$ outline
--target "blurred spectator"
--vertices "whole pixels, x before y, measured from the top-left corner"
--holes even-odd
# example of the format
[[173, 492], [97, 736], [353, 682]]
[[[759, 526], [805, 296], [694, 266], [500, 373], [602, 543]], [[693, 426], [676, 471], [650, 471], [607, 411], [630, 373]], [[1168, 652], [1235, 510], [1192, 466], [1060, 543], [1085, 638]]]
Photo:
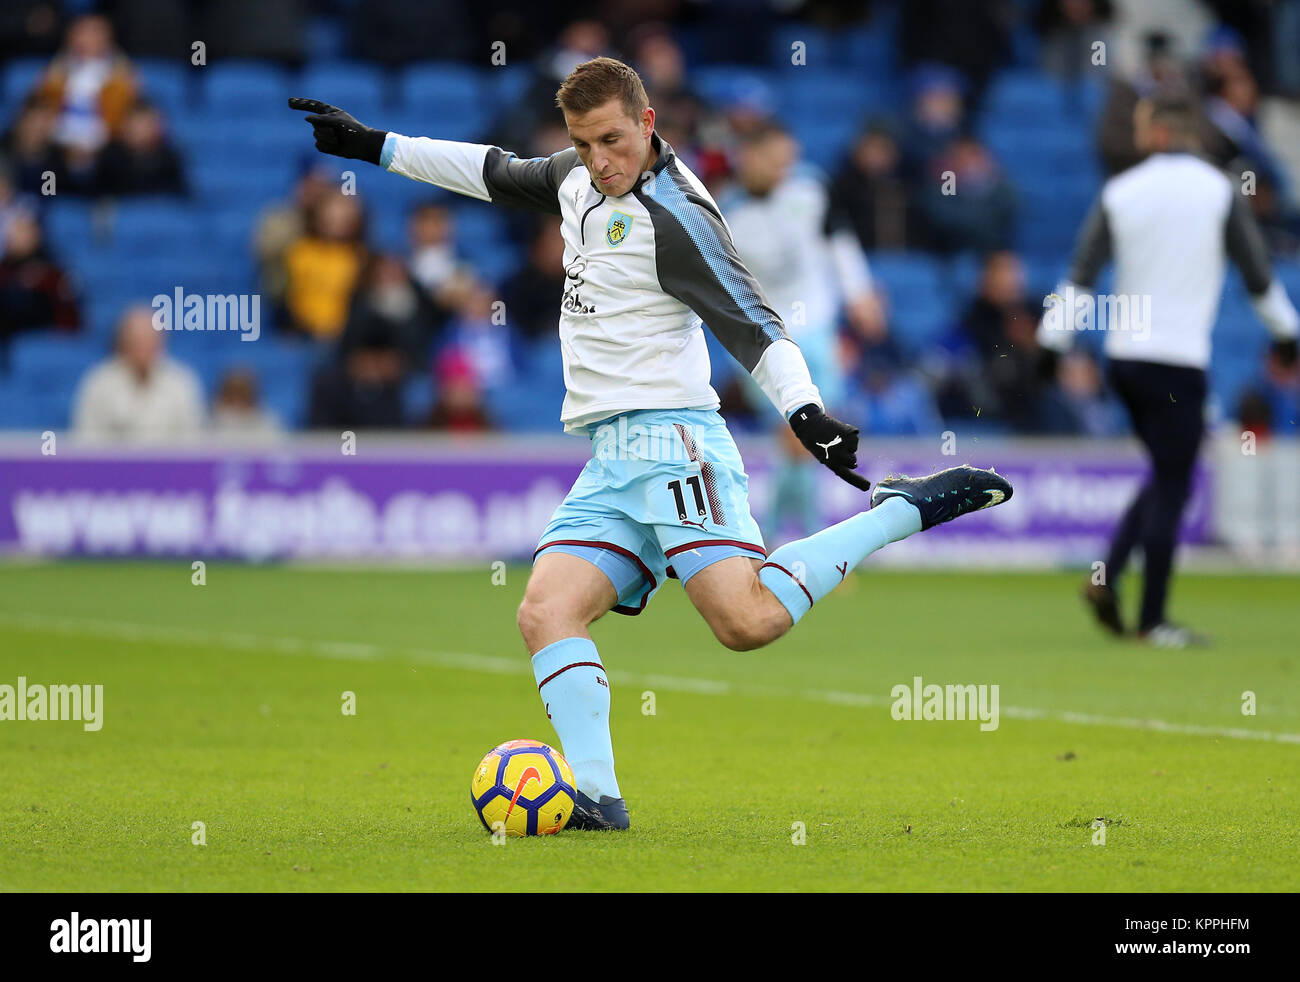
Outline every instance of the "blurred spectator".
[[322, 368], [313, 379], [309, 413], [310, 425], [316, 428], [349, 429], [399, 428], [406, 422], [401, 383], [408, 367], [405, 354], [392, 344], [391, 339], [380, 332], [372, 335], [357, 336], [348, 350]]
[[203, 403], [200, 384], [192, 370], [164, 355], [164, 335], [153, 327], [150, 307], [140, 306], [130, 308], [123, 316], [117, 332], [115, 355], [89, 370], [78, 386], [73, 405], [73, 429], [80, 437], [185, 441], [198, 433], [203, 423]]
[[441, 293], [458, 274], [468, 271], [457, 255], [454, 240], [454, 220], [450, 209], [440, 203], [427, 203], [415, 207], [410, 216], [408, 230], [410, 246], [409, 269], [415, 281], [436, 301]]
[[429, 428], [456, 433], [482, 432], [493, 428], [483, 405], [483, 394], [472, 364], [462, 351], [448, 348], [437, 360], [435, 371], [438, 396], [428, 422]]
[[101, 154], [99, 163], [98, 190], [107, 195], [155, 194], [187, 194], [187, 187], [179, 154], [166, 137], [161, 113], [149, 103], [137, 102], [130, 110], [121, 128], [120, 136], [106, 145]]
[[1023, 264], [1016, 253], [1009, 251], [996, 251], [985, 257], [976, 296], [970, 303], [961, 319], [962, 330], [982, 355], [1000, 355], [1007, 334], [1006, 325], [1011, 318], [1026, 317], [1036, 320], [1042, 311], [1032, 305], [1028, 298]]
[[912, 65], [927, 62], [936, 62], [958, 69], [971, 85], [972, 106], [978, 105], [984, 88], [992, 73], [1010, 61], [1011, 52], [1010, 33], [1015, 14], [1014, 4], [1001, 0], [974, 3], [969, 0], [908, 0], [901, 5], [902, 20], [901, 43], [905, 63]]
[[[930, 172], [919, 198], [920, 210], [924, 215], [931, 246], [935, 251], [946, 254], [967, 250], [982, 252], [1010, 247], [1013, 238], [1016, 214], [1014, 193], [1001, 168], [991, 155], [974, 137], [966, 136], [957, 139], [932, 162]], [[953, 176], [952, 188], [946, 187], [948, 174]]]
[[1074, 80], [1089, 73], [1093, 67], [1094, 43], [1108, 44], [1109, 38], [1108, 24], [1114, 13], [1112, 0], [1043, 0], [1036, 13], [1034, 25], [1042, 40], [1042, 66], [1045, 71], [1061, 79]]
[[213, 402], [210, 430], [217, 435], [245, 438], [268, 439], [279, 436], [283, 429], [278, 419], [274, 414], [262, 407], [256, 375], [249, 368], [234, 368], [226, 372], [218, 383], [216, 396]]
[[11, 336], [25, 330], [55, 327], [75, 331], [80, 325], [78, 304], [70, 278], [51, 257], [42, 240], [41, 226], [31, 214], [20, 213], [4, 223], [4, 249], [0, 264], [0, 343], [5, 344]]
[[273, 304], [282, 316], [288, 280], [285, 258], [293, 243], [306, 234], [309, 220], [318, 205], [330, 192], [338, 187], [338, 173], [328, 165], [318, 162], [320, 155], [314, 155], [296, 182], [291, 198], [268, 209], [260, 216], [254, 234], [254, 245], [259, 267], [259, 281], [263, 295]]
[[529, 245], [526, 264], [506, 281], [502, 290], [509, 326], [526, 339], [557, 338], [559, 315], [558, 303], [563, 294], [565, 282], [563, 238], [552, 222], [538, 221]]
[[58, 115], [54, 107], [29, 100], [20, 113], [5, 139], [5, 153], [15, 189], [31, 194], [42, 194], [51, 189], [46, 186], [46, 174], [55, 175], [53, 191], [74, 190], [73, 186], [64, 187], [58, 183], [63, 158], [55, 144], [53, 137]]
[[845, 223], [853, 229], [862, 247], [867, 250], [916, 248], [921, 244], [909, 190], [902, 177], [900, 150], [891, 128], [882, 121], [871, 122], [854, 143], [837, 172], [830, 190], [830, 213], [834, 221]]
[[[962, 371], [959, 378], [948, 378], [949, 389], [944, 402], [952, 410], [961, 401], [970, 409], [978, 409], [979, 418], [1003, 422], [1021, 432], [1033, 432], [1043, 428], [1040, 406], [1043, 385], [1038, 372], [1037, 346], [1034, 337], [1041, 309], [1034, 308], [1027, 297], [1022, 263], [1017, 255], [1008, 251], [997, 251], [986, 258], [977, 295], [961, 317], [962, 333], [974, 347], [976, 358], [970, 365], [974, 372]], [[963, 389], [960, 395], [950, 389]]]
[[403, 353], [403, 377], [413, 368], [426, 364], [435, 328], [435, 309], [428, 295], [415, 283], [398, 257], [376, 253], [369, 258], [362, 272], [339, 345], [341, 354], [346, 357], [352, 350], [368, 345], [375, 346], [379, 343]]
[[389, 67], [427, 59], [470, 61], [481, 54], [476, 45], [475, 19], [484, 13], [479, 4], [459, 3], [431, 3], [426, 0], [367, 0], [363, 3], [348, 4], [350, 11], [349, 36], [356, 55]]
[[1239, 173], [1245, 170], [1252, 171], [1286, 197], [1286, 180], [1284, 172], [1259, 130], [1256, 116], [1258, 109], [1258, 89], [1254, 77], [1243, 67], [1211, 76], [1204, 108], [1207, 116], [1215, 131], [1214, 138], [1204, 145], [1209, 157], [1221, 167], [1229, 167]]
[[1124, 435], [1129, 429], [1124, 409], [1104, 387], [1099, 367], [1092, 355], [1085, 351], [1076, 349], [1062, 357], [1057, 367], [1056, 385], [1045, 394], [1043, 409], [1044, 416], [1043, 429], [1050, 433], [1106, 438]]
[[1272, 435], [1294, 435], [1300, 432], [1300, 362], [1286, 360], [1275, 347], [1270, 349], [1262, 376], [1247, 388], [1239, 403], [1238, 416], [1243, 430], [1251, 430], [1259, 440]]
[[119, 129], [136, 97], [136, 84], [130, 64], [116, 46], [108, 18], [98, 14], [84, 14], [70, 24], [64, 43], [37, 86], [36, 101], [55, 108], [58, 116], [53, 139], [73, 157], [93, 156]]
[[[1116, 73], [1112, 75], [1097, 131], [1098, 149], [1107, 174], [1114, 175], [1141, 161], [1145, 155], [1136, 146], [1134, 136], [1134, 112], [1139, 101], [1159, 90], [1190, 90], [1191, 84], [1184, 66], [1174, 51], [1172, 38], [1167, 34], [1155, 30], [1144, 37], [1144, 62], [1132, 78], [1125, 78]], [[1202, 146], [1210, 146], [1215, 140], [1215, 132], [1208, 120], [1202, 120], [1199, 127]]]
[[4, 62], [11, 58], [38, 55], [52, 55], [56, 50], [63, 31], [66, 5], [55, 0], [7, 0], [0, 8], [0, 62]]
[[683, 146], [695, 143], [697, 131], [707, 112], [706, 102], [687, 82], [685, 54], [665, 24], [649, 24], [636, 29], [629, 41], [631, 62], [642, 79], [651, 105], [656, 109], [657, 117], [672, 121]]
[[598, 20], [573, 20], [559, 35], [553, 48], [546, 52], [532, 67], [534, 77], [522, 94], [512, 102], [509, 109], [493, 123], [486, 141], [524, 156], [541, 155], [534, 146], [534, 140], [540, 127], [545, 123], [554, 123], [557, 113], [554, 96], [560, 85], [573, 68], [582, 62], [601, 55], [613, 55], [607, 28]]
[[845, 399], [845, 415], [857, 422], [864, 432], [875, 435], [935, 437], [943, 431], [944, 426], [933, 396], [917, 374], [905, 368], [902, 354], [888, 330], [886, 318], [880, 317], [868, 326], [858, 328], [844, 341], [843, 361], [852, 381]]
[[286, 281], [285, 302], [289, 328], [320, 340], [332, 340], [338, 337], [345, 326], [353, 291], [365, 260], [364, 213], [358, 197], [335, 192], [324, 195], [309, 215], [306, 232], [285, 251]]
[[[301, 62], [311, 14], [311, 5], [305, 0], [206, 0], [196, 6], [200, 16], [198, 36], [207, 40], [209, 60], [237, 58], [277, 60], [295, 67]], [[359, 6], [364, 10], [383, 5], [370, 0]]]
[[7, 240], [9, 222], [22, 217], [36, 217], [36, 199], [29, 194], [21, 193], [15, 186], [10, 171], [0, 159], [0, 247]]
[[494, 293], [487, 285], [471, 277], [467, 277], [453, 289], [456, 300], [456, 312], [446, 330], [446, 347], [460, 351], [473, 367], [476, 377], [487, 391], [510, 385], [514, 378], [511, 338], [505, 317], [501, 316]]
[[901, 140], [904, 175], [912, 180], [925, 180], [929, 178], [932, 162], [964, 131], [963, 80], [954, 70], [941, 65], [921, 65], [914, 71], [909, 81], [911, 101]]

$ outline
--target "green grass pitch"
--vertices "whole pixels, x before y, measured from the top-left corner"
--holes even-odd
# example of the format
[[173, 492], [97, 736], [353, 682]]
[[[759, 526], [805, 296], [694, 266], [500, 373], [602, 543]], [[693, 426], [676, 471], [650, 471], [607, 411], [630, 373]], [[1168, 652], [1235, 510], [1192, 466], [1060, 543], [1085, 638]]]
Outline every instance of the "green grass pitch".
[[[500, 586], [489, 571], [352, 571], [209, 565], [206, 586], [192, 586], [189, 563], [0, 565], [0, 683], [103, 683], [104, 728], [88, 733], [76, 722], [0, 721], [0, 889], [7, 891], [806, 890], [1293, 891], [1300, 887], [1300, 692], [1295, 577], [1185, 575], [1175, 584], [1174, 611], [1218, 639], [1211, 651], [1159, 652], [1104, 640], [1083, 617], [1075, 575], [895, 573], [863, 568], [774, 647], [741, 655], [719, 647], [672, 582], [639, 618], [606, 617], [594, 629], [613, 687], [612, 722], [619, 773], [634, 823], [629, 834], [577, 833], [492, 844], [467, 801], [471, 770], [489, 748], [511, 737], [554, 741], [512, 621], [528, 571], [512, 566]], [[1001, 725], [989, 733], [974, 722], [892, 720], [889, 690], [919, 674], [928, 683], [999, 684]], [[1105, 845], [1093, 845], [1095, 818], [1107, 820]], [[1241, 714], [1245, 691], [1256, 693], [1257, 715]], [[356, 716], [342, 714], [343, 692], [356, 693]], [[206, 845], [192, 844], [194, 822], [205, 823]]]

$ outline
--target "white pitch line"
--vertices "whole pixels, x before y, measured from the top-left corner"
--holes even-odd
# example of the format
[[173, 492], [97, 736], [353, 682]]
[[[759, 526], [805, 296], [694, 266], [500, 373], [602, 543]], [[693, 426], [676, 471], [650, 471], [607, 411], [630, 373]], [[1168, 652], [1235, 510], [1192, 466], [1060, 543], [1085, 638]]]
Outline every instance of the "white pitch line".
[[[0, 623], [65, 634], [106, 637], [139, 642], [216, 646], [242, 650], [268, 650], [279, 654], [323, 657], [366, 662], [387, 656], [441, 667], [499, 674], [528, 676], [527, 661], [522, 655], [516, 659], [482, 654], [384, 646], [370, 643], [255, 635], [238, 632], [216, 632], [89, 618], [52, 617], [44, 615], [0, 612]], [[617, 671], [607, 673], [615, 683], [704, 695], [743, 695], [767, 698], [798, 698], [804, 701], [852, 707], [885, 707], [894, 700], [880, 695], [832, 690], [790, 690], [773, 685]], [[1181, 723], [1134, 717], [1116, 717], [1071, 711], [1057, 712], [1031, 707], [1002, 706], [999, 713], [1020, 720], [1044, 720], [1075, 725], [1109, 727], [1183, 735], [1300, 744], [1300, 734]]]

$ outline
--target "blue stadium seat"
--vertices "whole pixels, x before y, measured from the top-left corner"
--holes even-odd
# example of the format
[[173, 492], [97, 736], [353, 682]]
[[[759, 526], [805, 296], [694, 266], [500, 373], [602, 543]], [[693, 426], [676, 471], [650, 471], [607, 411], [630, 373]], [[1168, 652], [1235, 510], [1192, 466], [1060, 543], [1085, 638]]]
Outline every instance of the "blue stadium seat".
[[489, 82], [489, 99], [493, 113], [498, 114], [513, 108], [524, 95], [535, 79], [536, 73], [530, 65], [509, 65], [494, 67], [488, 76]]
[[308, 98], [313, 98], [345, 108], [348, 112], [370, 125], [383, 125], [377, 121], [388, 101], [388, 80], [381, 68], [361, 62], [349, 61], [324, 61], [310, 63], [303, 70], [298, 80], [298, 94]]
[[429, 371], [418, 370], [403, 386], [402, 399], [407, 422], [414, 426], [420, 426], [427, 422], [436, 400], [436, 387]]
[[895, 304], [902, 302], [913, 296], [936, 296], [943, 292], [942, 268], [937, 260], [928, 254], [917, 252], [872, 252], [868, 256], [873, 276], [884, 288]]
[[[240, 117], [288, 117], [287, 98], [297, 94], [291, 76], [283, 70], [264, 63], [248, 61], [219, 61], [204, 69], [202, 74], [204, 98], [208, 111], [232, 119]], [[260, 146], [260, 142], [247, 138], [233, 145], [239, 147]]]
[[1041, 121], [1062, 116], [1066, 110], [1060, 83], [1036, 70], [1022, 69], [1008, 69], [998, 74], [989, 87], [984, 104], [985, 111], [995, 117], [1016, 118]]
[[120, 252], [139, 257], [167, 254], [172, 255], [201, 247], [205, 232], [201, 213], [193, 207], [175, 198], [150, 198], [121, 200], [117, 205], [113, 223], [113, 244]]
[[50, 63], [50, 59], [43, 57], [26, 57], [9, 60], [3, 67], [0, 86], [4, 99], [7, 103], [19, 104], [31, 93]]
[[[841, 51], [833, 32], [808, 23], [796, 23], [780, 26], [772, 32], [769, 52], [770, 64], [778, 69], [789, 71], [788, 79], [810, 69], [824, 70], [841, 62]], [[795, 64], [793, 60], [796, 51], [801, 52], [802, 64]]]
[[706, 100], [724, 105], [738, 93], [762, 91], [771, 99], [775, 99], [777, 91], [775, 76], [771, 71], [744, 64], [714, 64], [699, 69], [691, 75], [691, 82]]
[[942, 341], [945, 335], [952, 329], [958, 314], [949, 298], [945, 294], [932, 295], [918, 294], [911, 296], [896, 295], [890, 318], [891, 332], [902, 349], [915, 353]]
[[238, 166], [232, 166], [229, 159], [196, 157], [190, 167], [190, 177], [193, 190], [200, 200], [219, 208], [232, 202], [260, 205], [286, 197], [291, 190], [296, 171], [293, 161], [281, 156], [251, 158]]
[[52, 331], [21, 333], [11, 342], [10, 357], [11, 372], [14, 377], [23, 379], [26, 384], [48, 391], [70, 392], [87, 369], [105, 355], [105, 348], [98, 340]]
[[140, 79], [143, 97], [160, 108], [170, 121], [181, 117], [202, 115], [194, 103], [198, 89], [193, 78], [205, 69], [191, 68], [188, 64], [160, 58], [140, 58], [134, 60], [133, 64]]
[[432, 113], [450, 116], [459, 111], [468, 114], [484, 115], [488, 109], [487, 100], [488, 80], [473, 69], [448, 63], [424, 62], [409, 66], [402, 73], [399, 80], [399, 101], [407, 114]]

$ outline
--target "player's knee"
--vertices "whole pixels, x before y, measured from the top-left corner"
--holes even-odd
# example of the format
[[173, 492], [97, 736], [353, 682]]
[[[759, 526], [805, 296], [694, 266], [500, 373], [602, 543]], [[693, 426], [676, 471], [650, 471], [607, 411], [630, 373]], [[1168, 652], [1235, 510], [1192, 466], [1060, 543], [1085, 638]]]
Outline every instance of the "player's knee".
[[781, 632], [763, 618], [735, 613], [731, 613], [715, 617], [709, 622], [718, 641], [730, 650], [741, 652], [754, 650], [762, 647], [779, 637]]
[[546, 604], [540, 602], [526, 595], [517, 610], [516, 623], [521, 635], [526, 643], [532, 648], [543, 643], [539, 640], [547, 633], [549, 616]]

